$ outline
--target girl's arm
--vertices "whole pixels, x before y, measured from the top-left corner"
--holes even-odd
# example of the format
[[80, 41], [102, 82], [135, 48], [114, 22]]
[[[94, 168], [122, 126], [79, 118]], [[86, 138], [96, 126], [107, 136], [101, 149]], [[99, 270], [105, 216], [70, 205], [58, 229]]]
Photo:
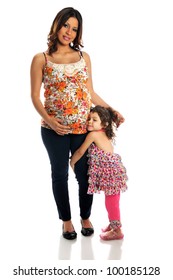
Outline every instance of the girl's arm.
[[[87, 87], [91, 95], [91, 100], [94, 105], [99, 105], [107, 108], [108, 107], [112, 107], [104, 101], [98, 94], [96, 94], [93, 88], [92, 75], [91, 63], [89, 55], [85, 52], [83, 52], [84, 58], [85, 59], [88, 70], [89, 76], [87, 83]], [[124, 118], [119, 112], [113, 109], [117, 114], [119, 119], [119, 122], [120, 124], [124, 122], [125, 119]]]
[[94, 143], [95, 136], [94, 138], [95, 134], [94, 132], [90, 132], [87, 136], [85, 140], [81, 146], [77, 149], [71, 158], [70, 163], [71, 166], [74, 171], [74, 166], [78, 160], [82, 157], [88, 148], [91, 144], [93, 141]]

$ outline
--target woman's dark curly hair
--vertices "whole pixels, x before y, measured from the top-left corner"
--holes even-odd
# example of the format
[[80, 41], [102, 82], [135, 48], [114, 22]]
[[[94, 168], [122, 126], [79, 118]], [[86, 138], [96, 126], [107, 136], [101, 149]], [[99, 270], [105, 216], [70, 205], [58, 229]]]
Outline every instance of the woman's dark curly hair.
[[76, 18], [78, 21], [78, 28], [76, 37], [73, 42], [73, 46], [70, 45], [71, 48], [75, 50], [80, 50], [80, 47], [83, 47], [82, 42], [82, 31], [83, 27], [82, 26], [82, 21], [83, 23], [82, 17], [78, 10], [75, 9], [71, 7], [67, 7], [67, 8], [62, 9], [56, 16], [52, 24], [50, 31], [48, 35], [48, 54], [50, 55], [56, 51], [57, 51], [57, 44], [58, 40], [57, 35], [58, 32], [70, 17]]
[[114, 110], [110, 107], [106, 108], [99, 105], [96, 106], [91, 108], [90, 112], [95, 113], [97, 113], [99, 115], [101, 122], [101, 124], [105, 130], [105, 132], [108, 138], [111, 139], [115, 138], [116, 134], [115, 136], [114, 130], [119, 126], [119, 122], [118, 115], [115, 110]]

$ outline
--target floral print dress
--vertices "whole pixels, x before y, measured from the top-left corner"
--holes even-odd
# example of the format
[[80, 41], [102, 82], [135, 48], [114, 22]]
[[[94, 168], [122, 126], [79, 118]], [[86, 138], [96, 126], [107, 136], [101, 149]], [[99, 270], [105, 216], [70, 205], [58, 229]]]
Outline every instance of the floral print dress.
[[[67, 125], [71, 128], [71, 133], [76, 134], [82, 134], [87, 132], [86, 125], [87, 118], [90, 111], [91, 103], [91, 97], [86, 85], [88, 79], [88, 75], [87, 68], [85, 61], [81, 54], [80, 59], [78, 62], [67, 64], [57, 64], [47, 60], [46, 54], [44, 53], [46, 59], [46, 63], [44, 69], [43, 77], [44, 89], [44, 98], [45, 96], [44, 106], [48, 114], [53, 117], [61, 119], [63, 121], [62, 124]], [[46, 121], [42, 120], [42, 126], [51, 129], [45, 122]]]
[[127, 190], [127, 187], [126, 182], [128, 179], [126, 172], [126, 169], [122, 163], [120, 155], [119, 155], [115, 153], [106, 152], [96, 146], [95, 143], [92, 143], [89, 148], [88, 150], [88, 154], [89, 160], [88, 158], [89, 170], [88, 168], [89, 181], [88, 194], [99, 193], [101, 192], [99, 191], [104, 191], [106, 196], [107, 195], [113, 195], [118, 194], [122, 191], [123, 192]]

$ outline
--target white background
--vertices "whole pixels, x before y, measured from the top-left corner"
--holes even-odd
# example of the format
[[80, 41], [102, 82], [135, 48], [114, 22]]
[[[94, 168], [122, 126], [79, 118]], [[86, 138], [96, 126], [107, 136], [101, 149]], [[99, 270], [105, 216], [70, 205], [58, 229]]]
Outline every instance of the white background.
[[[58, 238], [61, 234], [61, 224], [58, 219], [51, 189], [50, 170], [49, 161], [40, 136], [40, 117], [33, 107], [30, 97], [30, 66], [32, 58], [35, 54], [47, 50], [47, 37], [52, 22], [58, 11], [65, 7], [71, 6], [79, 10], [83, 16], [84, 26], [83, 33], [84, 51], [89, 53], [92, 63], [94, 89], [105, 101], [123, 114], [126, 120], [117, 132], [116, 151], [121, 154], [129, 176], [129, 191], [122, 195], [121, 206], [124, 233], [126, 238], [116, 258], [111, 251], [111, 244], [100, 243], [97, 230], [107, 222], [102, 195], [94, 197], [92, 220], [96, 230], [96, 235], [92, 241], [93, 254], [89, 255], [88, 259], [95, 260], [95, 265], [99, 266], [98, 261], [113, 259], [118, 259], [141, 266], [150, 261], [150, 265], [161, 265], [169, 267], [168, 253], [172, 253], [172, 215], [173, 211], [172, 202], [172, 164], [173, 148], [172, 124], [173, 116], [172, 110], [173, 76], [173, 12], [172, 1], [136, 0], [108, 1], [56, 1], [37, 1], [33, 2], [16, 0], [17, 1], [6, 1], [0, 11], [1, 45], [0, 67], [1, 87], [1, 135], [0, 139], [1, 183], [0, 205], [1, 221], [1, 253], [4, 263], [2, 272], [7, 279], [13, 279], [11, 270], [19, 265], [26, 267], [42, 265], [46, 267], [56, 264], [58, 260], [67, 259], [72, 263], [85, 259], [80, 251], [83, 243], [76, 243], [64, 253], [63, 240]], [[77, 185], [70, 170], [71, 201], [74, 224], [80, 236], [80, 228], [78, 212]]]

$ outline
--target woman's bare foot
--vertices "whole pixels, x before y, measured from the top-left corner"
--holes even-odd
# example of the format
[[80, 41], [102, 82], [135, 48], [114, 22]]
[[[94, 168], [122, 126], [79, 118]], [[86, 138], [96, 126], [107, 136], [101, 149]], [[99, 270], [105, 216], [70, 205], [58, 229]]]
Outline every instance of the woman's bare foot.
[[75, 231], [72, 223], [70, 219], [69, 221], [63, 221], [62, 234], [65, 239], [71, 240], [76, 239], [77, 235], [77, 233]]
[[81, 223], [82, 227], [81, 231], [82, 235], [86, 236], [90, 236], [94, 233], [94, 229], [92, 225], [92, 224], [89, 219], [84, 219], [82, 220], [81, 218]]
[[83, 227], [86, 228], [92, 228], [93, 227], [89, 219], [90, 218], [86, 219], [82, 219], [81, 222]]
[[74, 230], [73, 224], [72, 224], [71, 220], [67, 221], [63, 221], [63, 231], [66, 232], [73, 232]]

